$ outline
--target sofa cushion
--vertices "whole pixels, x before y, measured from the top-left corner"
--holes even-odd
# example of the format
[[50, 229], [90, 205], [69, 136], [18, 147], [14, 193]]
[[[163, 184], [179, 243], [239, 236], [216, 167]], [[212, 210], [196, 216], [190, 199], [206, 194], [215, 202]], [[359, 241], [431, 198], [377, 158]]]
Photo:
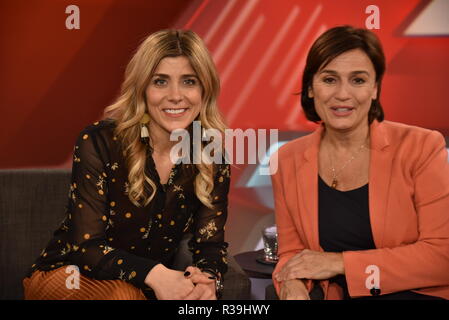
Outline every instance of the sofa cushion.
[[[59, 226], [65, 215], [71, 174], [70, 170], [40, 169], [33, 169], [29, 170], [0, 170], [0, 291], [0, 299], [23, 299], [22, 281], [34, 261], [45, 247], [52, 236], [52, 232]], [[223, 299], [249, 299], [251, 283], [249, 279], [231, 256], [229, 256], [229, 267], [225, 277]], [[188, 265], [191, 257], [184, 242], [176, 258], [178, 269]]]
[[28, 270], [52, 236], [53, 232], [62, 220], [65, 214], [65, 207], [67, 203], [70, 177], [70, 170], [47, 170], [37, 169], [35, 170], [0, 170], [0, 262], [0, 299], [20, 299], [24, 296], [21, 282]]

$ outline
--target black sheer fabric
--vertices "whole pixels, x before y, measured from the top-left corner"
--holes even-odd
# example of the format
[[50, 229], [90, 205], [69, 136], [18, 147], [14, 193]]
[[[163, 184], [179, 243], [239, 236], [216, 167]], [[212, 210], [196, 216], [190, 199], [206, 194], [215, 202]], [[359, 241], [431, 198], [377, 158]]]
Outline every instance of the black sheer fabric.
[[48, 271], [66, 265], [73, 264], [78, 266], [82, 274], [95, 279], [121, 279], [143, 289], [147, 288], [144, 282], [146, 275], [156, 264], [161, 263], [168, 267], [172, 264], [179, 242], [187, 232], [194, 235], [188, 246], [193, 254], [193, 264], [201, 269], [209, 269], [224, 274], [227, 269], [227, 244], [224, 240], [224, 227], [227, 216], [227, 199], [230, 183], [230, 168], [228, 164], [214, 165], [214, 188], [211, 194], [214, 208], [210, 209], [203, 205], [196, 196], [194, 190], [194, 178], [198, 172], [196, 166], [191, 164], [178, 164], [173, 167], [167, 184], [161, 185], [150, 151], [147, 158], [146, 173], [157, 185], [156, 195], [147, 207], [137, 207], [128, 198], [128, 187], [127, 172], [119, 141], [114, 135], [115, 123], [111, 120], [105, 120], [90, 126], [81, 132], [75, 146], [68, 205], [65, 218], [51, 240], [31, 268], [29, 274], [36, 270]]
[[[337, 252], [363, 250], [375, 249], [375, 245], [371, 228], [369, 208], [369, 188], [368, 184], [356, 189], [343, 192], [329, 187], [318, 175], [319, 183], [319, 232], [320, 246], [327, 252]], [[348, 291], [345, 275], [339, 275], [329, 280], [338, 284], [343, 290], [343, 299], [376, 300], [440, 300], [441, 298], [416, 293], [412, 291], [405, 291], [376, 296], [370, 296], [358, 298], [351, 298]]]

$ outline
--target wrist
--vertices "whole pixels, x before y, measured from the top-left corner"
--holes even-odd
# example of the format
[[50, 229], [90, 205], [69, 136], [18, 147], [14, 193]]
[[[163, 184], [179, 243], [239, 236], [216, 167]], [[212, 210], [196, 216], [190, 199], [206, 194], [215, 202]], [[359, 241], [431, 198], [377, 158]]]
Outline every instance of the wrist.
[[280, 288], [281, 292], [286, 290], [288, 292], [292, 290], [305, 299], [309, 297], [309, 291], [306, 284], [306, 281], [302, 279], [297, 278], [295, 279], [291, 279], [283, 281], [280, 284]]
[[223, 278], [222, 280], [221, 274], [211, 269], [204, 268], [206, 269], [201, 269], [201, 271], [208, 274], [212, 277], [211, 278], [215, 279], [215, 291], [217, 299], [220, 299], [222, 295], [223, 289]]
[[335, 256], [336, 257], [335, 262], [335, 270], [338, 276], [339, 275], [344, 275], [345, 273], [344, 263], [343, 254], [341, 253], [336, 253]]
[[162, 278], [162, 274], [166, 272], [168, 270], [164, 265], [160, 263], [153, 267], [148, 273], [144, 281], [144, 283], [148, 286], [152, 288], [156, 284], [157, 280]]

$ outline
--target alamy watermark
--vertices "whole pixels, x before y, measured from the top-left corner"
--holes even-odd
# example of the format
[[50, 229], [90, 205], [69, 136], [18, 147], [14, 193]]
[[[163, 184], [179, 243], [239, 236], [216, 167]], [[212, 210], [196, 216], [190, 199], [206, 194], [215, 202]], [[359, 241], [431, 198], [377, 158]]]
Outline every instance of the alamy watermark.
[[76, 289], [80, 289], [80, 272], [78, 266], [74, 265], [70, 265], [66, 267], [65, 272], [65, 273], [70, 274], [66, 279], [66, 280], [65, 284], [67, 289], [71, 290]]
[[372, 288], [379, 289], [380, 287], [380, 270], [378, 266], [376, 265], [370, 265], [366, 267], [365, 272], [366, 273], [370, 275], [366, 278], [365, 285], [365, 287], [369, 290], [374, 289]]
[[66, 17], [65, 24], [65, 25], [67, 29], [72, 30], [74, 29], [79, 30], [80, 28], [80, 10], [78, 6], [76, 5], [70, 5], [66, 7], [65, 13], [70, 15]]
[[[172, 148], [170, 154], [171, 163], [198, 164], [202, 163], [211, 164], [259, 164], [259, 175], [271, 175], [277, 173], [277, 153], [271, 156], [266, 154], [269, 147], [278, 143], [278, 129], [270, 129], [267, 136], [267, 129], [248, 129], [244, 131], [241, 129], [225, 129], [224, 136], [218, 129], [210, 129], [201, 128], [201, 121], [194, 121], [193, 124], [192, 136], [187, 129], [178, 129], [173, 131], [170, 136], [170, 141], [179, 141]], [[201, 147], [202, 142], [208, 142], [202, 149]], [[245, 139], [247, 143], [245, 148]]]
[[374, 5], [370, 5], [366, 7], [365, 12], [367, 14], [371, 14], [366, 18], [365, 22], [365, 25], [366, 29], [380, 29], [380, 10], [378, 6]]

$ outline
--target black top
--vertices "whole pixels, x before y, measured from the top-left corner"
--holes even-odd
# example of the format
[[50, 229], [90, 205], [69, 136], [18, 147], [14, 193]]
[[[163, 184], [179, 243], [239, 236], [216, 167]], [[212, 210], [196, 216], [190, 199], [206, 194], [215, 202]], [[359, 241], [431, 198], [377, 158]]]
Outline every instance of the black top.
[[230, 166], [226, 164], [214, 165], [214, 187], [211, 194], [214, 208], [210, 209], [203, 205], [196, 196], [194, 190], [194, 180], [198, 171], [195, 165], [181, 163], [174, 166], [170, 174], [167, 184], [161, 185], [150, 150], [146, 162], [146, 173], [158, 186], [153, 200], [145, 207], [136, 207], [127, 196], [129, 186], [127, 172], [119, 141], [114, 135], [115, 124], [111, 119], [86, 127], [79, 136], [74, 149], [74, 156], [68, 204], [65, 218], [51, 240], [31, 268], [29, 275], [36, 269], [46, 271], [70, 264], [78, 265], [81, 273], [91, 278], [103, 280], [121, 279], [143, 289], [147, 288], [144, 282], [146, 275], [158, 262], [170, 267], [179, 243], [185, 234], [192, 233], [193, 237], [188, 246], [193, 254], [193, 264], [202, 269], [209, 268], [224, 275], [227, 269], [227, 244], [224, 240], [224, 227], [227, 216], [227, 198], [230, 182]]
[[375, 249], [370, 222], [368, 191], [368, 184], [353, 190], [343, 192], [329, 187], [319, 176], [319, 226], [320, 244], [323, 250], [330, 252], [336, 252]]
[[[320, 246], [327, 252], [337, 252], [361, 250], [375, 249], [371, 228], [369, 210], [368, 184], [353, 190], [343, 192], [329, 187], [319, 175], [319, 232]], [[342, 287], [345, 299], [349, 298], [345, 275], [339, 275], [329, 280], [335, 282]]]
[[[329, 252], [337, 252], [363, 250], [376, 249], [373, 238], [370, 221], [368, 184], [356, 189], [343, 192], [330, 187], [319, 177], [319, 234], [320, 244], [324, 251]], [[416, 293], [410, 290], [381, 295], [361, 297], [355, 299], [361, 300], [441, 300], [442, 298]], [[336, 282], [343, 290], [343, 299], [354, 299], [350, 297], [347, 286], [345, 275], [339, 275], [330, 279], [331, 282]]]

